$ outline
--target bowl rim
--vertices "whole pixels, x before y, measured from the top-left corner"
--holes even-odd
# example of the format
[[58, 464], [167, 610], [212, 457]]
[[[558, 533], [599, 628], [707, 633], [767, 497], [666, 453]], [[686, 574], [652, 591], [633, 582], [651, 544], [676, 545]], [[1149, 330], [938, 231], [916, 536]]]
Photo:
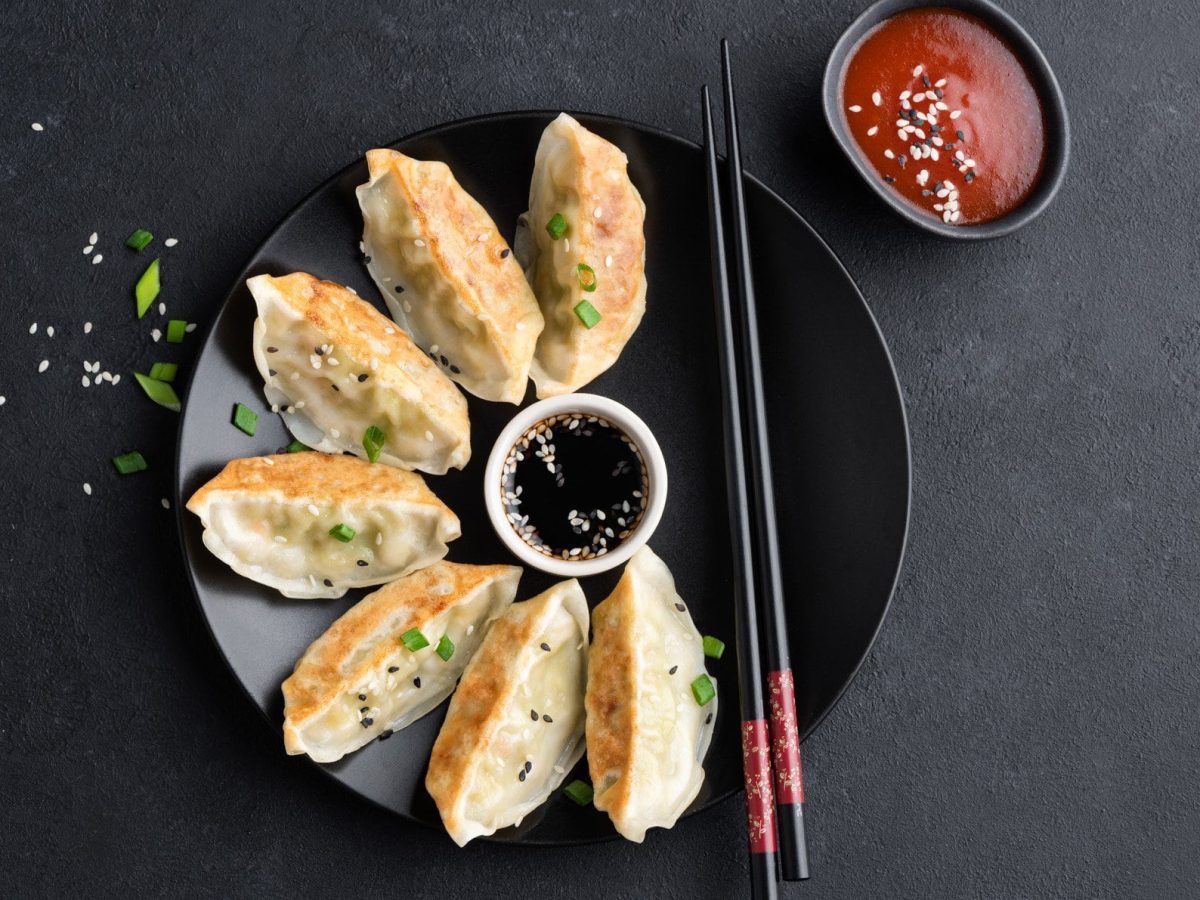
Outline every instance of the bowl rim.
[[[667, 468], [661, 449], [649, 426], [635, 413], [622, 403], [597, 394], [571, 393], [540, 400], [518, 411], [500, 433], [492, 447], [485, 467], [482, 486], [487, 514], [494, 530], [506, 547], [525, 564], [550, 574], [566, 578], [591, 576], [611, 570], [627, 562], [635, 552], [647, 543], [659, 524], [665, 509], [668, 485]], [[509, 451], [522, 433], [548, 417], [565, 413], [580, 413], [604, 417], [627, 434], [636, 443], [646, 465], [649, 497], [645, 513], [635, 529], [614, 551], [592, 559], [573, 561], [544, 556], [519, 538], [508, 521], [501, 499], [502, 470]]]
[[[823, 75], [822, 104], [826, 122], [843, 153], [871, 188], [890, 208], [912, 224], [941, 237], [957, 240], [986, 240], [1009, 234], [1029, 223], [1043, 212], [1057, 194], [1063, 181], [1070, 157], [1070, 129], [1064, 95], [1046, 57], [1037, 43], [1014, 18], [990, 0], [878, 0], [857, 17], [843, 32], [830, 53]], [[1025, 66], [1041, 102], [1046, 128], [1046, 156], [1041, 177], [1030, 196], [1017, 208], [994, 221], [970, 225], [951, 225], [921, 213], [884, 184], [861, 156], [841, 111], [840, 94], [842, 77], [854, 49], [866, 34], [878, 24], [902, 11], [917, 8], [951, 8], [975, 15], [998, 32]]]

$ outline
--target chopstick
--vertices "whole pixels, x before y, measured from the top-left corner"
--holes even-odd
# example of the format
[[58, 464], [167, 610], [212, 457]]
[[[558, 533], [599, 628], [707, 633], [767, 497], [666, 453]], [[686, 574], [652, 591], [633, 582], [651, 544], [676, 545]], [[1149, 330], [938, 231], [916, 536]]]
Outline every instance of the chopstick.
[[803, 814], [803, 786], [799, 736], [788, 642], [787, 617], [782, 581], [759, 342], [757, 313], [751, 266], [740, 145], [728, 40], [723, 38], [721, 48], [725, 111], [728, 189], [731, 212], [740, 332], [740, 351], [736, 368], [744, 406], [743, 428], [748, 451], [746, 459], [752, 493], [754, 569], [758, 577], [758, 596], [762, 598], [765, 658], [770, 696], [770, 726], [782, 876], [790, 882], [809, 878]]
[[710, 217], [710, 241], [717, 322], [731, 539], [735, 574], [735, 615], [742, 746], [752, 897], [773, 900], [779, 896], [776, 877], [777, 851], [768, 730], [765, 713], [752, 556], [751, 527], [746, 501], [747, 496], [739, 394], [737, 383], [735, 345], [718, 174], [708, 88], [706, 84], [701, 91]]

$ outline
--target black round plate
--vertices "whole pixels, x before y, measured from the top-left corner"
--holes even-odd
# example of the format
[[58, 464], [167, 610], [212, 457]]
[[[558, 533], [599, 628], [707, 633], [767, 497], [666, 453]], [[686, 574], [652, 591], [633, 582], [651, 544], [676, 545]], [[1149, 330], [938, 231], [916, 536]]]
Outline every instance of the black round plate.
[[[759, 307], [799, 717], [806, 735], [822, 719], [854, 676], [884, 617], [903, 554], [909, 507], [909, 446], [900, 391], [883, 338], [853, 281], [817, 234], [780, 198], [751, 178], [747, 195]], [[615, 366], [585, 389], [625, 402], [656, 431], [670, 471], [667, 511], [650, 544], [669, 565], [702, 633], [723, 637], [729, 650], [709, 667], [722, 686], [718, 729], [705, 766], [706, 782], [691, 811], [702, 810], [741, 788], [732, 587], [703, 165], [699, 146], [644, 125], [584, 114], [579, 121], [625, 150], [632, 178], [645, 200], [649, 291], [645, 319]], [[303, 271], [344, 284], [383, 308], [358, 253], [362, 222], [353, 189], [366, 180], [366, 162], [358, 161], [325, 183], [288, 215], [252, 258], [209, 330], [195, 369], [180, 427], [177, 498], [185, 554], [195, 592], [218, 647], [241, 684], [277, 730], [283, 718], [280, 685], [305, 647], [364, 593], [359, 590], [338, 601], [291, 600], [234, 574], [203, 547], [198, 519], [183, 510], [183, 502], [230, 459], [273, 452], [290, 441], [279, 419], [269, 414], [250, 352], [254, 305], [243, 281], [252, 274]], [[503, 114], [448, 124], [393, 145], [413, 157], [444, 160], [509, 238], [526, 202], [535, 149], [552, 112]], [[374, 743], [324, 770], [352, 790], [410, 819], [440, 827], [437, 810], [422, 786], [428, 754], [444, 714], [444, 706], [386, 741]], [[449, 559], [477, 563], [512, 562], [486, 518], [480, 480], [492, 442], [516, 408], [470, 398], [473, 458], [466, 469], [427, 482], [462, 518], [463, 537], [451, 545]], [[607, 816], [558, 796], [500, 839], [547, 844], [577, 843], [614, 837]], [[245, 403], [261, 415], [255, 438], [229, 424], [234, 402]], [[590, 603], [604, 599], [620, 571], [583, 581]], [[527, 569], [517, 599], [531, 597], [555, 579]]]

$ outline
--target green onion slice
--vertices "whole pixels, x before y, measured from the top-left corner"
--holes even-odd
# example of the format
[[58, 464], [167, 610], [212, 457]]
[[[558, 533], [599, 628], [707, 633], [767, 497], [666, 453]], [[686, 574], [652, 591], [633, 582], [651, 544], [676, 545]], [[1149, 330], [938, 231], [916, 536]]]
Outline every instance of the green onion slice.
[[172, 386], [168, 383], [156, 380], [140, 373], [134, 373], [135, 377], [149, 398], [156, 403], [175, 412], [179, 412], [181, 408], [181, 403], [178, 396]]
[[436, 653], [445, 661], [449, 661], [456, 649], [454, 644], [448, 635], [444, 634], [439, 641], [436, 648]]
[[176, 376], [178, 368], [178, 364], [172, 363], [157, 362], [152, 365], [149, 375], [152, 379], [163, 382], [173, 382]]
[[586, 299], [580, 301], [574, 308], [574, 312], [587, 329], [589, 330], [601, 321], [602, 317], [598, 310]]
[[140, 252], [153, 241], [153, 237], [152, 233], [144, 229], [138, 228], [126, 239], [125, 245], [136, 251]]
[[414, 652], [429, 646], [429, 642], [418, 628], [413, 628], [401, 635], [400, 640], [409, 651]]
[[343, 523], [339, 523], [328, 532], [330, 536], [343, 543], [348, 543], [354, 539], [356, 531]]
[[376, 426], [372, 425], [366, 429], [362, 441], [362, 445], [367, 454], [369, 460], [372, 464], [378, 461], [381, 451], [386, 442], [386, 436], [384, 432]]
[[178, 344], [183, 342], [186, 332], [187, 322], [183, 320], [169, 320], [167, 328], [167, 342]]
[[567, 232], [567, 222], [564, 216], [560, 213], [556, 212], [547, 223], [545, 227], [552, 240], [558, 240]]
[[586, 806], [591, 803], [594, 795], [592, 786], [581, 780], [576, 779], [563, 789], [563, 793], [570, 799], [580, 806]]
[[122, 475], [127, 475], [146, 470], [148, 467], [146, 460], [140, 452], [135, 450], [112, 458], [113, 463], [118, 472]]
[[725, 643], [719, 639], [709, 635], [705, 635], [702, 642], [704, 655], [709, 658], [720, 659], [725, 651]]
[[702, 674], [695, 679], [691, 684], [691, 690], [696, 701], [700, 706], [704, 706], [710, 702], [716, 695], [716, 690], [711, 680], [707, 674]]
[[254, 436], [256, 432], [256, 427], [258, 418], [257, 414], [243, 404], [239, 402], [235, 404], [233, 414], [233, 424], [249, 436]]
[[285, 452], [290, 453], [294, 453], [307, 451], [312, 449], [298, 440], [294, 440], [285, 448]]
[[597, 280], [595, 272], [591, 267], [584, 263], [578, 263], [576, 267], [577, 278], [582, 289], [586, 292], [595, 292], [597, 285]]
[[140, 277], [135, 286], [135, 294], [137, 313], [139, 320], [144, 316], [160, 292], [160, 261], [156, 257]]

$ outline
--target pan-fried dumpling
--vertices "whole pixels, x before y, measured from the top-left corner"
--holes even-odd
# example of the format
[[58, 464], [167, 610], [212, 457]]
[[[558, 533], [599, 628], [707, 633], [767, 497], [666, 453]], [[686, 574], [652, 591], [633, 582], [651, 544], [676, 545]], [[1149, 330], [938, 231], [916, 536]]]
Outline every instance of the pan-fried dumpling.
[[473, 839], [517, 823], [548, 799], [583, 753], [584, 714], [583, 697], [587, 674], [587, 604], [577, 580], [568, 580], [530, 600], [513, 605], [494, 625], [465, 671], [433, 748], [425, 783], [453, 840], [461, 846]]
[[466, 565], [441, 561], [382, 587], [353, 606], [309, 646], [282, 687], [285, 702], [284, 743], [288, 754], [306, 753], [316, 762], [334, 762], [375, 739], [406, 727], [440, 704], [453, 690], [459, 676], [486, 635], [489, 625], [511, 605], [521, 574], [520, 567]]
[[531, 373], [540, 399], [574, 391], [596, 378], [614, 363], [643, 318], [647, 286], [645, 274], [644, 203], [627, 174], [627, 158], [618, 147], [593, 134], [564, 112], [545, 129], [537, 148], [527, 213], [516, 243], [546, 321], [538, 342]]
[[699, 793], [704, 777], [702, 763], [711, 739], [717, 708], [716, 696], [701, 706], [693, 692], [692, 683], [706, 673], [701, 638], [676, 590], [669, 568], [646, 546], [634, 554], [612, 594], [595, 608], [592, 615], [593, 636], [586, 699], [588, 760], [596, 808], [607, 812], [620, 835], [640, 843], [650, 827], [671, 828]]
[[394, 150], [380, 149], [367, 151], [370, 180], [356, 189], [364, 221], [363, 248], [369, 269], [394, 318], [450, 377], [481, 399], [519, 404], [524, 397], [536, 341], [544, 326], [540, 310], [520, 267], [487, 211], [460, 186], [448, 166], [442, 162], [414, 160]]
[[350, 456], [303, 452], [234, 460], [192, 496], [186, 507], [199, 516], [204, 527], [203, 540], [208, 549], [236, 572], [292, 598], [338, 598], [350, 588], [369, 586], [391, 581], [445, 557], [448, 543], [461, 535], [458, 517], [429, 490], [420, 475], [391, 467], [374, 465]]
[[364, 435], [374, 425], [386, 438], [378, 461], [395, 466], [438, 474], [465, 466], [471, 454], [467, 400], [425, 355], [380, 312], [342, 286], [301, 272], [281, 277], [258, 275], [246, 281], [258, 307], [253, 344], [255, 362], [264, 381], [268, 401], [283, 410], [285, 422], [299, 440], [318, 450], [330, 453], [349, 452], [365, 458]]

